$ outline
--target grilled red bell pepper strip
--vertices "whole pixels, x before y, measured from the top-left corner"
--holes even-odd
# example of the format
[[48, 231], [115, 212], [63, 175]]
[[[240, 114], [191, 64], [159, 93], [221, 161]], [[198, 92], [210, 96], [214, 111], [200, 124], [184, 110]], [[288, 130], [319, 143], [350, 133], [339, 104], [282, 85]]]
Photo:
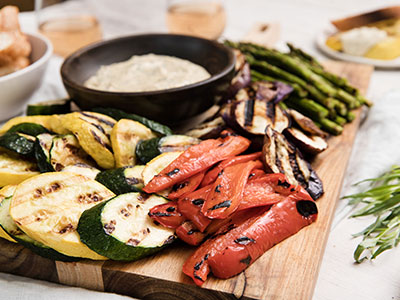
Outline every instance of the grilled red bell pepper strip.
[[259, 161], [252, 161], [226, 167], [218, 177], [213, 185], [213, 189], [208, 196], [206, 201], [200, 211], [207, 217], [213, 219], [222, 219], [227, 217], [237, 209], [240, 203], [250, 172], [259, 165], [263, 164]]
[[272, 205], [281, 201], [287, 197], [276, 192], [275, 193], [275, 188], [270, 182], [266, 175], [263, 177], [252, 180], [249, 180], [246, 185], [243, 194], [242, 199], [238, 208], [238, 210], [241, 210], [253, 207]]
[[191, 221], [186, 221], [180, 225], [175, 231], [177, 236], [183, 241], [190, 245], [196, 246], [201, 244], [205, 239], [208, 235], [205, 233], [200, 232], [196, 227]]
[[196, 284], [202, 286], [211, 270], [217, 278], [228, 278], [236, 275], [245, 269], [266, 251], [278, 243], [297, 232], [304, 227], [315, 221], [317, 217], [317, 208], [314, 201], [306, 200], [300, 200], [296, 201], [290, 198], [286, 199], [274, 205], [267, 211], [260, 215], [248, 219], [240, 225], [225, 234], [221, 235], [216, 234], [216, 239], [210, 238], [200, 246], [186, 262], [183, 267], [183, 272], [192, 278]]
[[148, 193], [156, 193], [174, 185], [175, 184], [181, 182], [197, 173], [198, 173], [207, 169], [216, 163], [230, 157], [241, 153], [249, 147], [250, 142], [247, 138], [228, 133], [230, 134], [223, 134], [224, 138], [205, 140], [198, 144], [190, 147], [186, 150], [176, 159], [151, 180], [142, 190]]
[[154, 206], [155, 207], [151, 208], [148, 214], [151, 219], [156, 222], [166, 227], [171, 228], [177, 228], [185, 221], [185, 217], [178, 211], [178, 205], [176, 201], [172, 201], [167, 203]]
[[252, 170], [248, 178], [249, 182], [251, 180], [253, 180], [257, 179], [266, 175], [265, 171], [261, 169], [256, 169]]
[[182, 198], [178, 199], [178, 208], [179, 212], [189, 220], [192, 221], [195, 226], [203, 233], [212, 220], [208, 218], [201, 213], [201, 209], [213, 186], [209, 185], [191, 193], [186, 196]]
[[201, 183], [201, 187], [206, 186], [214, 182], [217, 178], [219, 173], [225, 168], [229, 166], [254, 160], [259, 159], [261, 156], [261, 152], [257, 152], [255, 153], [245, 155], [235, 156], [234, 156], [225, 160], [221, 162], [215, 167], [206, 173], [205, 177]]
[[172, 200], [177, 199], [190, 193], [196, 190], [197, 187], [199, 186], [203, 179], [206, 171], [202, 171], [202, 172], [196, 174], [180, 183], [174, 185], [171, 192], [169, 193], [168, 198]]

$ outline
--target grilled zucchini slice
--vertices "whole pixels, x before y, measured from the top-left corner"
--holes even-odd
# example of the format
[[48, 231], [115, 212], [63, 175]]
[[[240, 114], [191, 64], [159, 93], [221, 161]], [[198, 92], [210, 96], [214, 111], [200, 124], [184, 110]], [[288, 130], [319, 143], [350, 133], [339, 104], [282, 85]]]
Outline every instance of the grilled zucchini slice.
[[70, 165], [69, 165], [65, 167], [60, 171], [65, 172], [67, 172], [81, 175], [87, 177], [91, 179], [95, 179], [99, 172], [101, 171], [96, 168], [86, 164], [82, 163], [76, 163], [78, 164]]
[[174, 230], [160, 226], [154, 224], [148, 215], [149, 210], [156, 205], [167, 203], [167, 200], [156, 195], [151, 195], [136, 193], [126, 193], [128, 194], [119, 195], [84, 212], [79, 220], [78, 231], [82, 242], [94, 251], [102, 255], [114, 260], [130, 261], [139, 259], [154, 253], [158, 251], [175, 240]]
[[70, 131], [63, 126], [62, 127], [61, 119], [61, 115], [55, 115], [45, 116], [40, 115], [36, 116], [24, 116], [16, 117], [10, 120], [3, 125], [0, 130], [0, 135], [6, 132], [15, 125], [23, 123], [33, 123], [41, 125], [52, 132], [59, 134], [66, 134]]
[[75, 112], [64, 116], [62, 120], [63, 126], [72, 132], [78, 140], [80, 145], [85, 151], [88, 154], [94, 159], [99, 166], [105, 169], [110, 169], [114, 167], [115, 162], [111, 147], [111, 144], [108, 136], [111, 132], [112, 128], [116, 121], [106, 116], [99, 114], [83, 112]]
[[28, 105], [27, 108], [26, 114], [29, 116], [38, 115], [45, 115], [62, 114], [66, 114], [71, 112], [71, 100], [69, 99], [61, 99], [57, 100], [49, 101], [45, 102], [41, 102], [33, 104]]
[[140, 165], [136, 165], [138, 166], [114, 169], [101, 172], [94, 178], [112, 191], [117, 195], [132, 192], [140, 192], [144, 186], [142, 177], [142, 173], [145, 167], [146, 166]]
[[50, 152], [53, 142], [54, 135], [53, 135], [45, 133], [37, 136], [36, 138], [34, 152], [38, 167], [41, 173], [54, 171], [53, 167], [50, 160]]
[[149, 162], [148, 162], [143, 170], [142, 175], [143, 180], [145, 185], [150, 182], [153, 177], [158, 174], [173, 161], [183, 153], [183, 151], [178, 151], [174, 152], [167, 152], [160, 155], [154, 158]]
[[31, 238], [27, 235], [21, 230], [10, 216], [9, 211], [12, 196], [17, 186], [8, 186], [4, 188], [11, 194], [3, 200], [0, 205], [0, 228], [11, 238], [12, 236], [13, 240], [11, 241], [16, 241], [33, 252], [43, 257], [48, 258], [55, 260], [65, 261], [69, 262], [78, 260], [77, 258], [71, 257], [64, 255], [37, 241]]
[[153, 138], [155, 136], [150, 129], [138, 122], [132, 120], [126, 119], [120, 119], [113, 128], [111, 132], [111, 142], [117, 168], [129, 166], [134, 166], [136, 163], [136, 156], [135, 152], [137, 144], [141, 140], [147, 140]]
[[76, 230], [82, 212], [114, 196], [112, 192], [96, 181], [80, 175], [64, 172], [56, 172], [52, 173], [45, 173], [29, 179], [18, 185], [11, 202], [10, 209], [10, 214], [16, 223], [28, 236], [65, 255], [75, 257], [87, 258], [95, 260], [102, 260], [107, 259], [91, 250], [82, 243]]
[[128, 119], [136, 121], [151, 129], [154, 132], [162, 136], [172, 134], [172, 130], [168, 127], [166, 126], [138, 115], [124, 112], [124, 111], [112, 108], [107, 108], [97, 107], [99, 108], [94, 108], [93, 111], [106, 115], [110, 116], [116, 120], [124, 119]]
[[77, 139], [74, 135], [70, 134], [71, 135], [55, 136], [53, 139], [51, 148], [50, 153], [50, 162], [52, 166], [54, 171], [60, 171], [67, 166], [72, 165], [79, 164], [92, 165], [87, 154], [83, 150], [80, 145]]
[[18, 184], [23, 181], [29, 178], [39, 174], [36, 164], [30, 161], [25, 160], [18, 156], [6, 153], [0, 153], [0, 187], [3, 187], [7, 185], [11, 185]]
[[36, 136], [45, 133], [51, 133], [46, 128], [39, 124], [31, 123], [21, 123], [13, 126], [7, 131], [8, 133], [13, 132], [26, 134], [32, 136]]
[[[2, 216], [1, 209], [5, 206], [7, 205], [4, 201], [12, 196], [16, 188], [16, 185], [7, 185], [0, 190], [0, 237], [12, 242], [16, 243], [16, 241], [5, 231], [1, 225], [2, 224], [4, 219]], [[9, 217], [9, 213], [7, 211], [7, 213]], [[8, 207], [9, 209], [9, 205], [8, 203]]]
[[21, 133], [12, 132], [8, 132], [1, 136], [0, 137], [0, 147], [2, 147], [8, 150], [16, 153], [26, 157], [33, 157], [34, 151], [34, 144], [35, 138]]
[[155, 157], [163, 153], [168, 152], [183, 151], [193, 145], [199, 144], [200, 140], [196, 138], [184, 135], [170, 135], [160, 138], [155, 138], [148, 140], [144, 140], [140, 142], [136, 148], [136, 154], [141, 162], [145, 164], [151, 160]]

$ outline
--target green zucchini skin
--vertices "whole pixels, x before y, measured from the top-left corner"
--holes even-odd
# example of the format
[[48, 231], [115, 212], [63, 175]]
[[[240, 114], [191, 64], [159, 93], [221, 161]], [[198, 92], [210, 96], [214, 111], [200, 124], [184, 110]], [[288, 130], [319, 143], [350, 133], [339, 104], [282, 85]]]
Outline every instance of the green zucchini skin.
[[154, 138], [152, 139], [139, 141], [138, 145], [136, 147], [136, 156], [140, 161], [141, 163], [145, 164], [147, 163], [155, 157], [161, 154], [158, 147], [159, 143], [159, 142], [161, 138]]
[[15, 125], [10, 128], [7, 132], [12, 133], [21, 133], [26, 134], [32, 136], [36, 136], [45, 133], [51, 133], [51, 132], [41, 125], [33, 123], [21, 123]]
[[136, 148], [136, 155], [140, 161], [144, 164], [148, 163], [152, 159], [161, 154], [167, 152], [179, 151], [183, 151], [193, 145], [200, 143], [200, 139], [184, 135], [171, 135], [158, 138], [156, 138], [145, 140], [140, 141]]
[[24, 247], [29, 249], [36, 254], [45, 258], [56, 260], [60, 261], [69, 262], [79, 261], [79, 258], [67, 256], [58, 252], [55, 250], [33, 239], [28, 236], [21, 230], [20, 230], [12, 219], [8, 212], [12, 196], [4, 199], [0, 204], [0, 214], [1, 218], [0, 221], [0, 225], [4, 230], [8, 234], [16, 241]]
[[67, 99], [62, 99], [60, 100], [50, 101], [46, 102], [42, 102], [28, 105], [27, 108], [26, 114], [29, 116], [36, 115], [44, 115], [63, 114], [70, 113], [71, 111], [71, 100]]
[[167, 244], [157, 247], [150, 247], [130, 246], [118, 240], [105, 232], [101, 219], [102, 212], [107, 203], [114, 201], [120, 196], [117, 196], [109, 200], [101, 203], [83, 212], [78, 223], [77, 231], [80, 236], [81, 241], [94, 251], [101, 255], [117, 261], [132, 261], [137, 260], [155, 253], [164, 248]]
[[170, 135], [172, 134], [172, 130], [167, 126], [138, 115], [125, 112], [117, 109], [111, 108], [105, 108], [100, 107], [92, 109], [92, 111], [110, 116], [111, 117], [118, 121], [118, 120], [123, 119], [130, 119], [138, 122], [144, 125], [152, 130], [162, 136], [166, 135]]
[[[36, 139], [34, 147], [34, 154], [38, 167], [38, 168], [41, 173], [50, 172], [54, 172], [54, 169], [50, 161], [50, 152], [51, 148], [47, 151], [41, 143], [42, 143], [42, 141], [43, 137], [39, 135]], [[54, 137], [50, 136], [51, 140]]]
[[126, 176], [126, 172], [128, 168], [133, 168], [131, 167], [124, 167], [122, 168], [112, 169], [100, 172], [96, 176], [95, 180], [101, 183], [113, 192], [118, 195], [127, 193], [132, 192], [141, 192], [144, 185], [142, 179], [138, 180], [138, 182], [133, 182]]
[[34, 155], [34, 141], [32, 141], [23, 136], [18, 133], [14, 132], [6, 132], [4, 135], [0, 136], [0, 147], [2, 147], [19, 154], [28, 157], [33, 157]]

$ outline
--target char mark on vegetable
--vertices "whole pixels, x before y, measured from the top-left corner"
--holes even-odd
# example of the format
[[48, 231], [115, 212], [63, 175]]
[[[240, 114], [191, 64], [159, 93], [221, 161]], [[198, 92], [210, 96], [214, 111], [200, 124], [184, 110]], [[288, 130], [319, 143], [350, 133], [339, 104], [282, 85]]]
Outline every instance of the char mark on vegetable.
[[255, 100], [253, 99], [246, 101], [245, 110], [245, 115], [244, 126], [252, 126], [253, 122], [254, 112], [254, 108]]
[[221, 189], [221, 185], [217, 185], [215, 188], [215, 192], [218, 193], [220, 193], [221, 192], [220, 187]]
[[243, 237], [240, 237], [234, 240], [235, 243], [242, 245], [247, 245], [251, 243], [255, 243], [257, 242], [253, 239], [246, 236], [241, 236]]
[[170, 177], [176, 174], [180, 171], [178, 168], [175, 168], [175, 169], [167, 173], [166, 175]]
[[165, 210], [168, 212], [174, 212], [175, 211], [175, 207], [171, 206], [172, 207], [169, 207]]
[[230, 200], [226, 200], [222, 202], [218, 204], [217, 204], [209, 209], [210, 210], [214, 210], [222, 208], [229, 208], [231, 206], [231, 202]]
[[249, 254], [247, 257], [239, 261], [244, 264], [249, 265], [251, 261], [251, 257]]
[[306, 218], [307, 218], [310, 216], [318, 213], [318, 210], [316, 205], [315, 202], [308, 200], [301, 200], [296, 203], [297, 212], [298, 210], [299, 214]]
[[196, 200], [192, 200], [192, 203], [197, 206], [201, 206], [203, 205], [205, 200], [203, 199], [194, 199]]
[[113, 122], [111, 122], [107, 120], [105, 120], [96, 116], [82, 112], [80, 112], [81, 114], [85, 116], [96, 120], [109, 126], [113, 127], [116, 124]]
[[284, 188], [288, 188], [292, 185], [286, 181], [283, 181], [283, 182], [279, 180], [278, 179], [278, 183], [277, 185], [282, 187]]

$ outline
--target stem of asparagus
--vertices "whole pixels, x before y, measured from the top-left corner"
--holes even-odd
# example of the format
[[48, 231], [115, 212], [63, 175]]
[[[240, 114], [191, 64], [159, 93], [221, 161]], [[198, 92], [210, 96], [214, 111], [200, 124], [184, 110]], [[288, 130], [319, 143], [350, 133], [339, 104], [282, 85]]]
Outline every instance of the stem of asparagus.
[[345, 103], [350, 108], [356, 108], [358, 100], [353, 96], [340, 88], [336, 88], [330, 83], [319, 75], [310, 70], [306, 64], [299, 60], [294, 58], [289, 55], [276, 51], [264, 48], [264, 49], [257, 48], [248, 44], [239, 44], [239, 50], [240, 50], [246, 53], [249, 53], [255, 57], [260, 58], [273, 62], [282, 68], [284, 68], [293, 72], [304, 79], [312, 83], [318, 90], [331, 97], [335, 97]]
[[314, 119], [320, 119], [327, 118], [329, 115], [329, 110], [322, 106], [312, 100], [303, 98], [303, 99], [293, 97], [289, 97], [286, 101], [285, 103], [290, 107], [295, 108], [293, 109], [299, 108], [304, 111], [307, 111], [309, 115], [313, 116]]

